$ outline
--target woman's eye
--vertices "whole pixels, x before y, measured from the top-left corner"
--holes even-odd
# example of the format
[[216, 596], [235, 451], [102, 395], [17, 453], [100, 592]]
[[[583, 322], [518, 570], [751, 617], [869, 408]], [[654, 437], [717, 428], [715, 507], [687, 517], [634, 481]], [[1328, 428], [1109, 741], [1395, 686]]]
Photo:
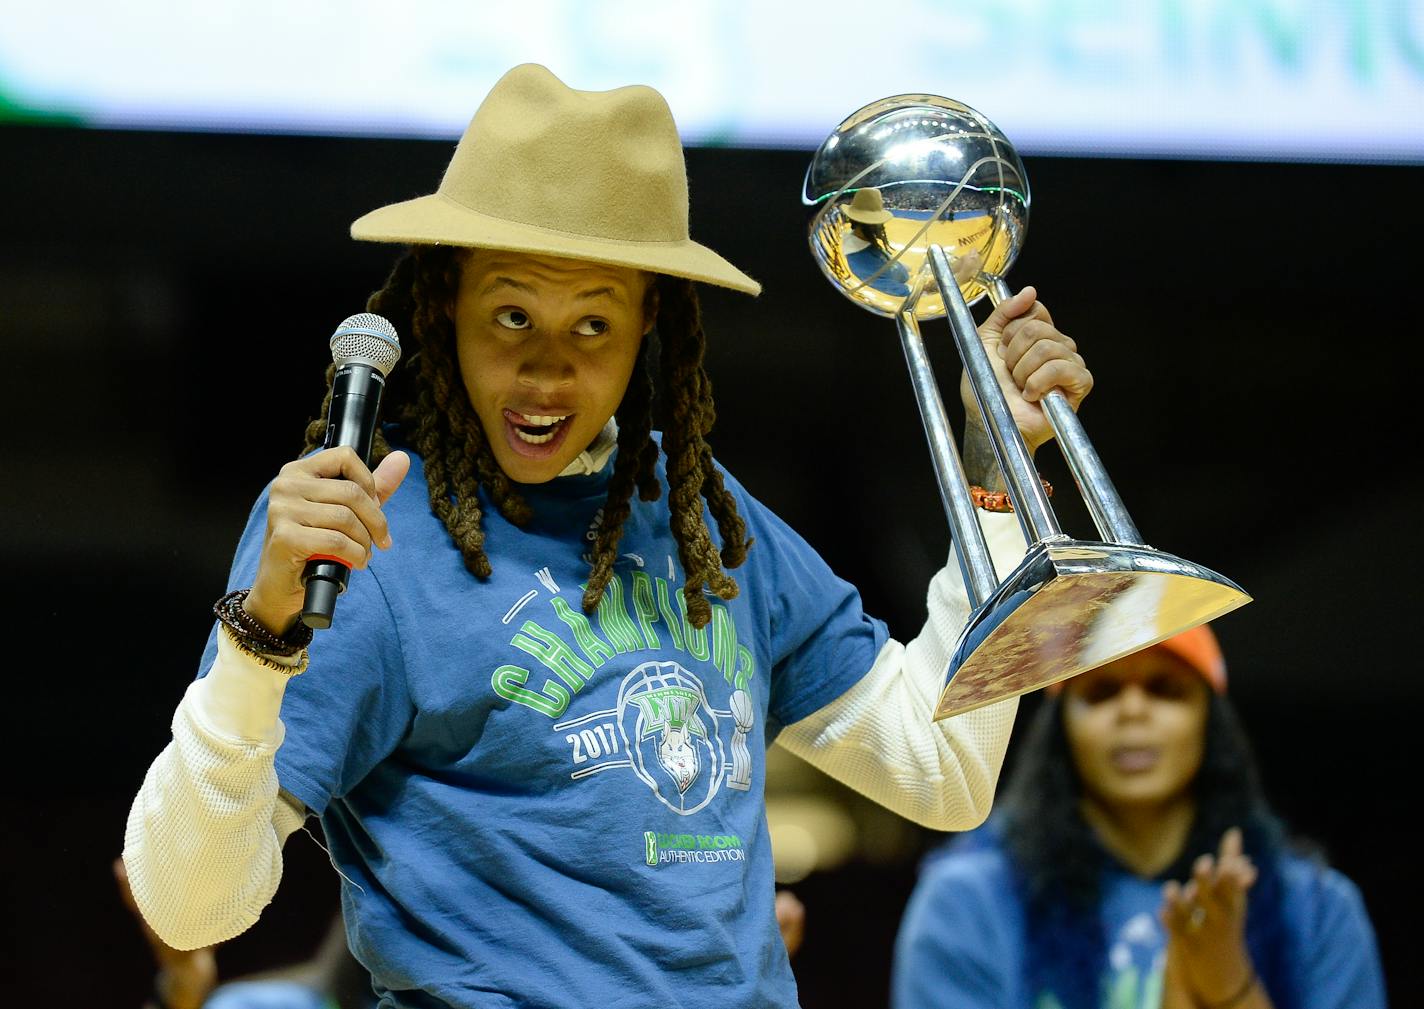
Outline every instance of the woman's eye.
[[580, 321], [574, 328], [575, 333], [585, 336], [598, 336], [606, 334], [610, 328], [607, 321], [599, 318], [587, 318]]
[[496, 314], [495, 319], [500, 325], [508, 329], [519, 330], [531, 328], [531, 323], [526, 313], [517, 309], [507, 309]]
[[1190, 681], [1182, 677], [1172, 676], [1157, 676], [1148, 682], [1148, 692], [1154, 696], [1165, 699], [1176, 700], [1189, 696], [1192, 685]]
[[1121, 684], [1115, 680], [1105, 677], [1100, 677], [1085, 685], [1082, 689], [1080, 695], [1083, 701], [1091, 705], [1101, 704], [1114, 698], [1120, 692]]

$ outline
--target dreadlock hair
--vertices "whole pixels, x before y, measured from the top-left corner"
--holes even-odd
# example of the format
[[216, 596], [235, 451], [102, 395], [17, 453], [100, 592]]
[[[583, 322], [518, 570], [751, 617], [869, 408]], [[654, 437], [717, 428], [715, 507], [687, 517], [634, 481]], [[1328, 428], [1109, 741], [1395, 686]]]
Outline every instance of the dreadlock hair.
[[[1083, 786], [1073, 762], [1064, 723], [1062, 696], [1045, 698], [1027, 733], [1000, 803], [994, 830], [1011, 857], [1026, 912], [1027, 946], [1024, 960], [1030, 992], [1053, 991], [1067, 1009], [1096, 1009], [1100, 1000], [1099, 982], [1108, 957], [1098, 906], [1101, 875], [1109, 857], [1081, 812]], [[1183, 849], [1159, 879], [1188, 879], [1196, 856], [1215, 851], [1223, 834], [1233, 825], [1242, 829], [1244, 847], [1260, 871], [1248, 897], [1247, 944], [1260, 978], [1278, 1009], [1299, 1006], [1299, 994], [1293, 990], [1289, 965], [1293, 951], [1283, 916], [1283, 885], [1278, 864], [1286, 846], [1284, 828], [1267, 803], [1247, 736], [1227, 698], [1211, 693], [1206, 724], [1202, 763], [1192, 783], [1197, 812]]]
[[[384, 415], [398, 426], [402, 437], [423, 459], [431, 509], [445, 525], [471, 573], [485, 579], [492, 571], [485, 549], [480, 489], [511, 524], [525, 525], [532, 509], [496, 462], [487, 437], [471, 405], [457, 366], [453, 310], [461, 269], [460, 250], [442, 246], [414, 246], [398, 259], [382, 288], [369, 297], [366, 310], [386, 317], [406, 338], [407, 362], [393, 373], [385, 394]], [[705, 341], [696, 289], [690, 281], [658, 275], [655, 282], [658, 307], [655, 330], [661, 344], [661, 381], [671, 423], [663, 436], [669, 491], [670, 526], [686, 577], [684, 593], [688, 623], [700, 629], [710, 623], [711, 611], [704, 589], [725, 600], [737, 596], [738, 584], [725, 571], [743, 564], [752, 541], [714, 462], [706, 438], [715, 420], [711, 384], [703, 365]], [[644, 502], [659, 499], [662, 489], [656, 473], [658, 447], [652, 438], [654, 394], [652, 338], [643, 340], [629, 385], [615, 415], [619, 427], [617, 456], [591, 554], [592, 564], [582, 603], [585, 612], [594, 612], [611, 577], [634, 490]], [[322, 446], [325, 438], [335, 365], [327, 370], [327, 391], [318, 417], [306, 427], [305, 452]], [[391, 452], [391, 445], [378, 430], [373, 446], [373, 465]], [[703, 516], [704, 499], [717, 524], [722, 547], [715, 546]]]
[[895, 251], [889, 242], [884, 224], [869, 224], [853, 221], [853, 230], [855, 234], [874, 248], [887, 259], [894, 257]]

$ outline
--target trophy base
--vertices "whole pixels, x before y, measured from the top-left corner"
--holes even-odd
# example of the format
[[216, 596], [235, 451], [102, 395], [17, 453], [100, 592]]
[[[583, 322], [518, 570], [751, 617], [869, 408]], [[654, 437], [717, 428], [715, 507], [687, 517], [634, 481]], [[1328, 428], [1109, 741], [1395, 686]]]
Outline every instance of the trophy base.
[[1063, 538], [1035, 544], [1017, 568], [973, 614], [959, 637], [934, 717], [938, 720], [1035, 690], [1140, 650], [1246, 604], [1251, 598], [1234, 582], [1204, 567], [1152, 548]]

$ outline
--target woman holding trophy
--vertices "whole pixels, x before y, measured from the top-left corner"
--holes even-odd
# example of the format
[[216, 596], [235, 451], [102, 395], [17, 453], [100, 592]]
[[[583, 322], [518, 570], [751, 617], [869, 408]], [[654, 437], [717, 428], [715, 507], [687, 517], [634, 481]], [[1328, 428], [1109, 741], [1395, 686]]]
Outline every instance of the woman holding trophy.
[[[354, 238], [410, 245], [368, 307], [395, 323], [406, 357], [392, 377], [370, 470], [351, 449], [321, 447], [326, 425], [313, 424], [304, 457], [285, 466], [252, 510], [199, 672], [173, 719], [174, 740], [154, 762], [130, 812], [124, 858], [137, 906], [165, 943], [183, 949], [220, 942], [251, 926], [278, 886], [284, 840], [317, 814], [342, 877], [347, 936], [386, 1006], [603, 1005], [794, 1005], [796, 991], [773, 909], [774, 883], [763, 797], [765, 748], [773, 740], [905, 816], [940, 829], [967, 829], [986, 817], [1017, 704], [1012, 698], [939, 723], [930, 716], [969, 604], [952, 563], [929, 586], [929, 620], [914, 641], [896, 643], [806, 543], [714, 463], [705, 438], [714, 417], [694, 281], [756, 294], [760, 285], [687, 235], [687, 191], [681, 142], [662, 96], [643, 86], [598, 93], [572, 91], [540, 66], [515, 68], [490, 91], [456, 150], [437, 194], [378, 209], [352, 225]], [[1029, 289], [1001, 303], [980, 330], [1030, 446], [1052, 436], [1033, 398], [1057, 387], [1076, 405], [1093, 383], [1076, 351]], [[355, 569], [331, 627], [314, 640], [301, 624], [304, 565], [319, 555]], [[1010, 515], [984, 515], [991, 550], [1006, 571], [1024, 547]], [[652, 340], [658, 339], [669, 427], [652, 433]]]

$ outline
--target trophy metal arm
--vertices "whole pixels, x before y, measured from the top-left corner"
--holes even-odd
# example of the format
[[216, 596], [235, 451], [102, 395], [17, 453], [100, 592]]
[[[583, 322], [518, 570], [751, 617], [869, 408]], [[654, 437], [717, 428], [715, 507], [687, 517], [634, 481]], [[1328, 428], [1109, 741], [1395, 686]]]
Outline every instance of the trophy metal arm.
[[[1054, 388], [1043, 398], [1042, 407], [1099, 534], [1108, 542], [1133, 545], [1145, 545], [1076, 414], [1060, 391]], [[997, 305], [1012, 295], [1002, 276], [983, 275], [986, 289], [993, 304]]]
[[[928, 263], [944, 298], [948, 321], [1030, 550], [1021, 563], [989, 596], [970, 600], [975, 609], [956, 643], [934, 718], [944, 718], [1029, 692], [1147, 647], [1245, 604], [1250, 598], [1232, 581], [1202, 566], [1142, 544], [1083, 427], [1062, 394], [1055, 389], [1044, 398], [1045, 413], [1105, 542], [1072, 540], [1059, 528], [945, 252], [936, 244], [928, 249]], [[984, 542], [975, 518], [970, 533], [962, 537], [954, 521], [956, 544]], [[1007, 291], [1000, 278], [990, 278], [989, 290], [1003, 296]]]
[[967, 594], [972, 607], [978, 607], [992, 595], [997, 587], [997, 580], [991, 556], [981, 529], [952, 431], [912, 308], [907, 306], [895, 319], [928, 442], [942, 501], [950, 527]]

